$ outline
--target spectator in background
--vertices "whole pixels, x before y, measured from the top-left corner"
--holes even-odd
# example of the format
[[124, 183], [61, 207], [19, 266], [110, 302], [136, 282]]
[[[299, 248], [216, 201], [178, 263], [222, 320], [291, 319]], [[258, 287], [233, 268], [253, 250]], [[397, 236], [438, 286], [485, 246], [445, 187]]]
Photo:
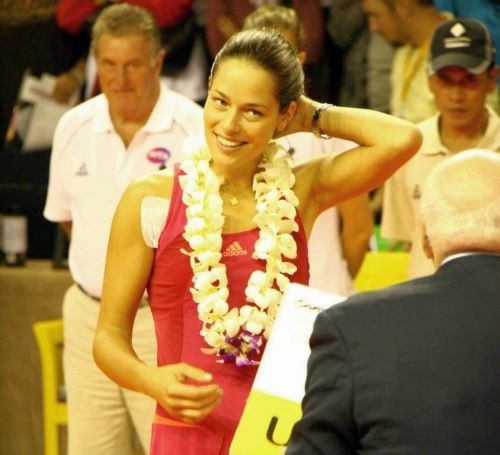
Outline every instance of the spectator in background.
[[342, 70], [338, 104], [355, 107], [366, 107], [385, 112], [389, 112], [390, 83], [390, 74], [394, 50], [392, 46], [375, 33], [371, 32], [368, 27], [368, 20], [361, 6], [361, 0], [331, 0], [329, 10], [327, 22], [327, 30], [333, 42], [342, 52]]
[[[328, 14], [327, 29], [332, 41], [336, 47], [341, 49], [342, 55], [342, 65], [338, 65], [338, 62], [332, 62], [332, 66], [339, 67], [341, 72], [338, 104], [355, 107], [364, 107], [386, 112], [391, 111], [389, 106], [391, 93], [390, 76], [394, 52], [394, 47], [378, 34], [371, 31], [368, 26], [367, 16], [362, 8], [361, 0], [331, 0]], [[376, 189], [371, 195], [370, 201], [375, 220], [379, 222], [381, 207], [381, 195]]]
[[[122, 0], [118, 2], [105, 0], [59, 0], [57, 7], [57, 20], [60, 27], [67, 32], [73, 35], [79, 35], [90, 42], [90, 29], [98, 13], [103, 9], [115, 3], [127, 3], [143, 7], [152, 13], [160, 27], [161, 35], [161, 40], [165, 50], [165, 56], [162, 72], [163, 78], [168, 87], [181, 92], [195, 101], [203, 100], [206, 93], [206, 60], [204, 54], [196, 16], [192, 9], [194, 0], [172, 0], [161, 2], [154, 0]], [[89, 98], [99, 92], [95, 85], [97, 77], [95, 73], [95, 63], [90, 55], [87, 62], [87, 52], [84, 52], [80, 61], [59, 80], [60, 89], [80, 87], [87, 80], [85, 98]]]
[[[108, 7], [100, 13], [93, 27], [91, 48], [96, 60], [102, 93], [72, 109], [62, 117], [56, 130], [52, 152], [49, 185], [44, 215], [51, 221], [60, 223], [70, 238], [69, 265], [74, 282], [65, 295], [63, 303], [64, 343], [64, 373], [67, 393], [69, 422], [68, 431], [68, 455], [125, 455], [131, 453], [132, 430], [137, 431], [143, 450], [148, 451], [155, 403], [150, 397], [118, 387], [98, 369], [92, 357], [92, 345], [100, 304], [107, 243], [114, 210], [127, 184], [136, 177], [163, 168], [170, 168], [179, 155], [183, 140], [190, 135], [202, 134], [202, 109], [194, 102], [161, 86], [160, 79], [164, 51], [161, 47], [159, 30], [151, 14], [143, 8], [122, 3]], [[156, 344], [153, 320], [148, 304], [144, 299], [138, 309], [133, 332], [134, 348], [143, 361], [152, 365], [156, 364]], [[144, 207], [154, 215], [155, 200]]]
[[[60, 96], [81, 88], [85, 81], [88, 80], [89, 86], [85, 98], [97, 94], [93, 92], [96, 75], [92, 72], [95, 68], [93, 64], [89, 71], [90, 75], [86, 73], [86, 62], [90, 40], [90, 31], [95, 18], [102, 9], [116, 2], [105, 0], [59, 0], [57, 4], [56, 16], [59, 27], [70, 35], [79, 36], [88, 44], [82, 51], [81, 58], [71, 70], [61, 76], [57, 89]], [[172, 1], [165, 3], [160, 3], [154, 0], [122, 0], [124, 2], [144, 7], [152, 13], [160, 27], [167, 29], [182, 23], [189, 14], [191, 4], [190, 0]]]
[[378, 34], [370, 32], [367, 53], [367, 95], [369, 108], [388, 113], [390, 112], [390, 107], [391, 87], [390, 78], [395, 48]]
[[311, 353], [309, 358], [302, 418], [294, 427], [286, 455], [369, 454], [420, 455], [490, 455], [500, 453], [500, 362], [500, 332], [498, 328], [500, 316], [500, 155], [491, 151], [469, 150], [438, 164], [431, 172], [423, 190], [422, 215], [427, 235], [426, 250], [438, 268], [435, 274], [382, 290], [358, 294], [318, 315], [310, 339]]
[[21, 116], [16, 115], [22, 103], [17, 102], [23, 76], [28, 73], [38, 78], [47, 73], [54, 76], [65, 72], [73, 66], [79, 57], [79, 40], [61, 31], [55, 20], [55, 12], [57, 0], [36, 0], [26, 1], [0, 0], [0, 170], [0, 213], [4, 213], [14, 207], [28, 217], [28, 258], [52, 258], [54, 244], [54, 225], [45, 220], [42, 214], [49, 172], [50, 140], [45, 144], [40, 144], [36, 153], [20, 153], [25, 136], [14, 134], [14, 119], [21, 120]]
[[[438, 9], [445, 11], [457, 17], [467, 17], [479, 19], [488, 27], [493, 38], [496, 49], [500, 49], [500, 1], [496, 0], [478, 0], [474, 1], [456, 0], [436, 0], [436, 5]], [[497, 88], [488, 98], [488, 104], [494, 108], [499, 115], [500, 113], [500, 79], [497, 75]], [[495, 58], [496, 65], [500, 67], [500, 52], [497, 52]]]
[[[479, 19], [488, 27], [492, 35], [496, 49], [500, 49], [500, 2], [497, 0], [477, 0], [473, 1], [469, 0], [435, 0], [436, 7], [441, 11], [446, 11], [452, 14], [456, 17], [467, 17]], [[495, 61], [497, 66], [500, 66], [500, 52], [498, 52]]]
[[360, 2], [356, 0], [331, 0], [327, 22], [327, 30], [333, 42], [342, 52], [342, 58], [339, 95], [338, 104], [345, 106], [358, 107], [368, 107], [367, 82], [367, 50], [370, 37], [368, 29], [366, 16], [361, 8]]
[[36, 77], [44, 73], [55, 75], [65, 72], [74, 65], [78, 57], [80, 44], [78, 40], [60, 30], [57, 26], [55, 19], [56, 4], [58, 0], [34, 0], [30, 2], [10, 1], [0, 1], [0, 63], [2, 70], [2, 76], [0, 80], [0, 140], [2, 144], [18, 93], [23, 74], [28, 68]]
[[[393, 58], [390, 79], [390, 113], [413, 122], [424, 120], [436, 112], [436, 107], [431, 93], [427, 85], [426, 62], [429, 39], [434, 28], [446, 18], [437, 11], [432, 0], [362, 0], [362, 8], [368, 16], [370, 30], [381, 35], [388, 42], [397, 47]], [[381, 187], [372, 193], [371, 201], [376, 221], [380, 221], [383, 211], [383, 188]]]
[[[354, 292], [353, 280], [359, 271], [366, 253], [373, 227], [371, 212], [368, 196], [364, 194], [342, 202], [320, 214], [314, 225], [308, 241], [310, 272], [310, 286], [347, 296]], [[243, 24], [243, 29], [260, 28], [267, 28], [279, 31], [297, 51], [298, 58], [303, 64], [307, 57], [303, 44], [304, 33], [296, 11], [291, 8], [277, 5], [261, 6], [248, 15]], [[336, 138], [327, 140], [305, 133], [297, 133], [278, 138], [278, 143], [290, 151], [295, 161], [299, 163], [328, 153], [337, 154], [356, 146], [354, 143]]]
[[270, 0], [206, 0], [206, 8], [205, 12], [206, 20], [205, 28], [207, 45], [212, 59], [230, 36], [241, 29], [245, 18], [259, 6], [273, 4], [285, 4], [295, 10], [304, 28], [304, 47], [307, 57], [304, 68], [306, 76], [306, 87], [311, 95], [316, 98], [323, 99], [323, 94], [317, 93], [315, 81], [318, 72], [321, 68], [321, 61], [323, 49], [325, 30], [323, 11], [319, 0], [292, 0], [288, 1]]
[[395, 52], [391, 74], [391, 89], [390, 112], [394, 115], [416, 122], [426, 119], [436, 112], [434, 101], [427, 85], [426, 63], [430, 36], [435, 27], [446, 19], [436, 8], [432, 0], [362, 0], [362, 7], [368, 16], [370, 29], [374, 32], [381, 34], [388, 42], [399, 47]]
[[500, 152], [500, 121], [495, 111], [486, 105], [486, 96], [494, 90], [498, 71], [494, 61], [495, 51], [490, 33], [484, 24], [476, 20], [463, 18], [444, 22], [435, 31], [431, 40], [428, 67], [429, 88], [434, 96], [439, 113], [418, 125], [425, 139], [418, 153], [384, 184], [384, 207], [382, 219], [382, 236], [388, 239], [409, 242], [411, 246], [409, 273], [410, 278], [431, 274], [434, 270], [434, 263], [426, 257], [422, 244], [423, 232], [418, 217], [422, 188], [430, 170], [446, 157], [474, 147], [478, 147]]

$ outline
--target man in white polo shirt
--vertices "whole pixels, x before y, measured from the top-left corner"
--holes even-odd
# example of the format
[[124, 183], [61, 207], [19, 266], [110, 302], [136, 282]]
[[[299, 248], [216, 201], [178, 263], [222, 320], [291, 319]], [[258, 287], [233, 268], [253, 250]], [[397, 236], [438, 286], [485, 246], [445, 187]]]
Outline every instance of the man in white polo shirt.
[[[144, 9], [126, 4], [109, 6], [99, 16], [92, 30], [92, 50], [96, 58], [102, 94], [85, 102], [69, 111], [59, 122], [53, 141], [48, 193], [44, 214], [47, 219], [60, 223], [70, 238], [69, 265], [75, 284], [68, 289], [63, 302], [64, 342], [64, 368], [69, 414], [68, 439], [68, 455], [126, 455], [132, 453], [133, 430], [137, 431], [143, 449], [147, 454], [155, 403], [150, 397], [120, 388], [106, 377], [95, 365], [92, 355], [92, 345], [102, 287], [107, 243], [114, 210], [125, 188], [134, 178], [159, 169], [171, 167], [179, 157], [182, 144], [186, 136], [203, 134], [202, 109], [192, 101], [161, 86], [160, 75], [164, 54], [160, 44], [158, 29], [152, 16]], [[154, 326], [150, 310], [145, 300], [138, 312], [134, 328], [134, 348], [145, 362], [156, 364], [156, 346]]]
[[382, 224], [382, 237], [411, 243], [409, 274], [410, 278], [431, 274], [436, 270], [432, 261], [425, 256], [422, 244], [423, 233], [419, 217], [421, 189], [428, 174], [435, 165], [450, 155], [472, 148], [481, 148], [500, 152], [500, 121], [493, 109], [486, 105], [486, 96], [495, 90], [498, 70], [495, 66], [495, 50], [490, 32], [483, 23], [477, 20], [464, 18], [448, 20], [437, 27], [432, 37], [428, 65], [429, 77], [429, 86], [434, 97], [439, 113], [418, 125], [424, 138], [420, 151], [385, 183]]

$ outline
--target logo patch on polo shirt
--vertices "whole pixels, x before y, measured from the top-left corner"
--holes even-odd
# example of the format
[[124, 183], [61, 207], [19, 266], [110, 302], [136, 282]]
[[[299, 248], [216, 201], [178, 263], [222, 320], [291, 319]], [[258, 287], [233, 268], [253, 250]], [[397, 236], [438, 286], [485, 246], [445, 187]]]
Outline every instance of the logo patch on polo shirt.
[[420, 188], [418, 184], [416, 184], [413, 189], [413, 191], [412, 195], [413, 199], [420, 199], [421, 197], [421, 193]]
[[147, 158], [151, 163], [158, 164], [160, 169], [164, 169], [172, 154], [171, 154], [170, 150], [164, 147], [155, 147], [147, 153]]
[[225, 257], [232, 256], [240, 256], [247, 255], [248, 253], [246, 249], [242, 248], [242, 247], [238, 241], [234, 241], [227, 247], [223, 253], [224, 258]]
[[88, 175], [88, 171], [85, 162], [82, 162], [80, 166], [76, 172], [75, 175], [80, 176], [84, 176]]

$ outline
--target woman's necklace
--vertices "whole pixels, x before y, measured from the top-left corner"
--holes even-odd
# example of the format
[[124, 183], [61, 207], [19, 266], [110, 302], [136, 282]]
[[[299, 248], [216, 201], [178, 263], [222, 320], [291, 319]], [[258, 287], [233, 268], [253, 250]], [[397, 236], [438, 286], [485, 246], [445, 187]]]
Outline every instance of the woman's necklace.
[[240, 201], [244, 199], [249, 194], [253, 193], [253, 189], [249, 189], [244, 191], [237, 196], [236, 193], [227, 190], [224, 185], [221, 185], [220, 190], [221, 196], [224, 198], [223, 194], [225, 194], [227, 199], [231, 206], [234, 206], [239, 205]]
[[252, 272], [245, 291], [246, 299], [250, 304], [230, 309], [227, 301], [229, 294], [225, 264], [221, 264], [222, 230], [224, 224], [223, 203], [220, 193], [221, 180], [210, 168], [211, 155], [205, 145], [189, 139], [184, 148], [180, 169], [186, 173], [178, 178], [183, 191], [183, 201], [186, 206], [187, 221], [183, 235], [189, 244], [191, 251], [182, 250], [190, 259], [193, 275], [191, 293], [197, 305], [199, 318], [202, 322], [201, 335], [210, 347], [202, 350], [205, 354], [216, 354], [219, 362], [235, 362], [239, 366], [258, 364], [252, 357], [259, 352], [264, 340], [268, 337], [281, 300], [283, 290], [289, 282], [288, 276], [296, 272], [296, 266], [282, 258], [294, 259], [297, 254], [297, 247], [291, 232], [299, 231], [295, 219], [298, 200], [292, 189], [296, 179], [292, 171], [292, 159], [283, 148], [273, 143], [268, 145], [263, 154], [263, 161], [257, 166], [263, 170], [254, 175], [253, 184], [257, 213], [253, 219], [259, 229], [259, 238], [256, 242], [253, 258], [267, 261], [265, 271], [257, 270]]

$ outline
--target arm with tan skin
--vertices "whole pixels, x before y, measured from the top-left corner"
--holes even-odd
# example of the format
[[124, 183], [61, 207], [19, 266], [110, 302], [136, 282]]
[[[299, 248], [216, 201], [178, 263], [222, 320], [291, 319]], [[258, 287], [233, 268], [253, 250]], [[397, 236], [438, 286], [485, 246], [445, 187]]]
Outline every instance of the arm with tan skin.
[[81, 59], [69, 70], [60, 74], [57, 78], [54, 88], [53, 97], [58, 103], [67, 103], [73, 94], [81, 88], [85, 81], [86, 59]]
[[[94, 358], [100, 369], [114, 381], [123, 387], [150, 395], [173, 417], [188, 423], [195, 423], [201, 421], [220, 403], [221, 389], [215, 384], [210, 384], [211, 375], [201, 370], [182, 363], [158, 367], [144, 364], [137, 356], [133, 349], [131, 342], [133, 324], [137, 310], [147, 284], [154, 260], [154, 250], [146, 245], [142, 236], [140, 216], [142, 199], [147, 196], [169, 197], [164, 188], [172, 187], [165, 181], [171, 177], [156, 174], [135, 181], [126, 191], [114, 215], [108, 248], [102, 300], [93, 348]], [[188, 385], [184, 383], [188, 378], [197, 381], [201, 385]]]
[[347, 263], [350, 275], [354, 279], [359, 271], [363, 262], [373, 230], [373, 218], [368, 196], [366, 193], [338, 204], [337, 208], [340, 216], [342, 225], [340, 234], [343, 256]]
[[[369, 191], [382, 183], [417, 152], [422, 140], [421, 134], [412, 123], [384, 113], [365, 109], [332, 106], [322, 112], [320, 119], [320, 129], [324, 134], [356, 142], [359, 146], [339, 155], [325, 155], [318, 159], [301, 164], [294, 170], [297, 176], [296, 191], [303, 207], [301, 214], [306, 227], [309, 231], [315, 219], [320, 212], [349, 198]], [[302, 131], [312, 132], [311, 124], [312, 114], [319, 104], [303, 95], [297, 103], [296, 110], [284, 132], [286, 134]]]
[[71, 240], [72, 222], [73, 221], [63, 221], [65, 222], [60, 222], [59, 225], [65, 234], [68, 240]]

